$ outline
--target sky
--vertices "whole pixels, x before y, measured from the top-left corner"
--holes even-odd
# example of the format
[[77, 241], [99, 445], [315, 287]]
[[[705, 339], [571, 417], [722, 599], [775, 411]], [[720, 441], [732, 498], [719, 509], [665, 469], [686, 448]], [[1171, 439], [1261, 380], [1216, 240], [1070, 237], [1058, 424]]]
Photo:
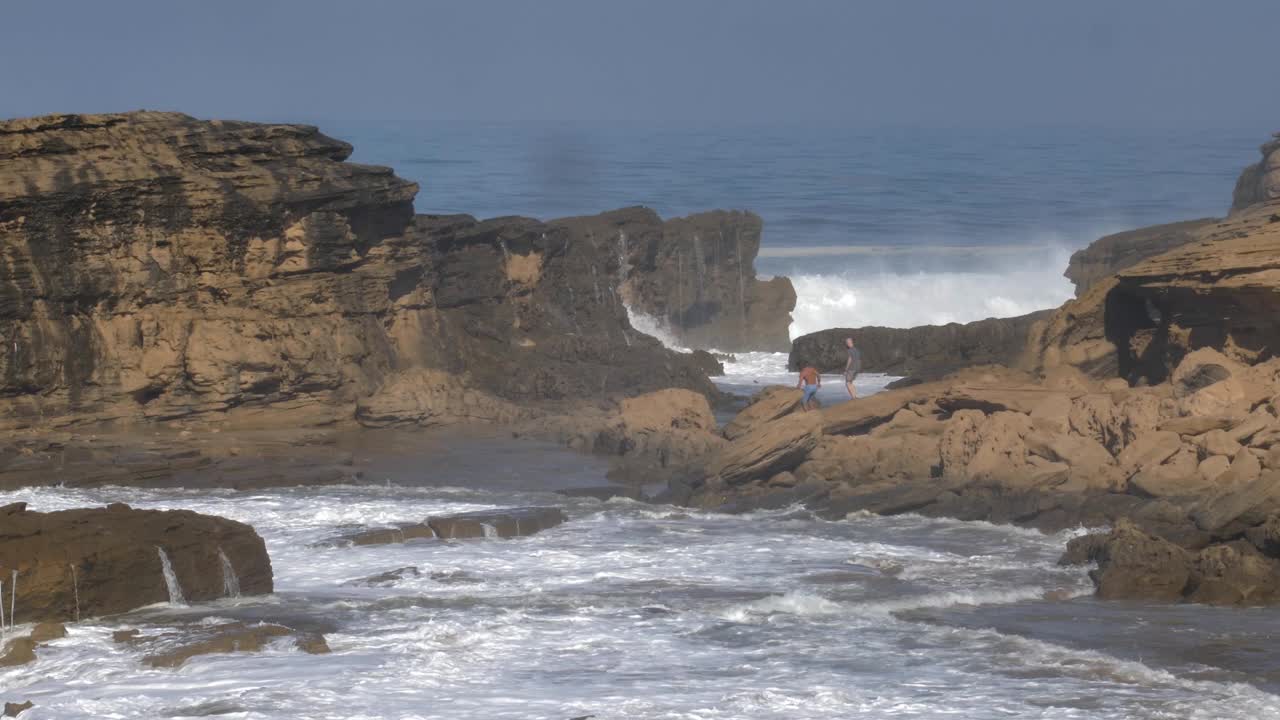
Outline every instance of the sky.
[[988, 127], [1068, 126], [1280, 129], [1280, 92], [1276, 92], [1280, 0], [879, 0], [425, 0], [303, 1], [0, 0], [0, 117], [139, 109], [179, 110], [201, 117], [341, 123], [377, 120], [695, 127], [742, 125]]

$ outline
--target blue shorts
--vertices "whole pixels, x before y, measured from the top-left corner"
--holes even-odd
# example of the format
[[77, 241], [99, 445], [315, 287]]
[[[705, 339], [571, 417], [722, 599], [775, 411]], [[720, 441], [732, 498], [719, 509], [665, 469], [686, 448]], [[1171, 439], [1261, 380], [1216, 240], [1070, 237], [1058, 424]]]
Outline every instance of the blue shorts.
[[813, 398], [816, 394], [819, 388], [819, 386], [811, 384], [812, 385], [805, 385], [804, 387], [802, 403], [807, 405]]

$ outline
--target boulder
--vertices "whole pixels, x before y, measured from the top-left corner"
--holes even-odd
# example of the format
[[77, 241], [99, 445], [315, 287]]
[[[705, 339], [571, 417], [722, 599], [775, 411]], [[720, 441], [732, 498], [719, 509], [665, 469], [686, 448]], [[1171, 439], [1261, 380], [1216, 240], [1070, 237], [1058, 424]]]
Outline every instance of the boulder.
[[475, 511], [428, 518], [426, 524], [440, 539], [493, 538], [507, 538], [531, 535], [557, 526], [568, 520], [562, 509], [551, 507], [529, 507]]
[[1201, 477], [1207, 482], [1211, 483], [1215, 481], [1229, 469], [1231, 462], [1229, 458], [1220, 455], [1216, 455], [1207, 458], [1200, 463], [1198, 467], [1198, 471]]
[[38, 644], [29, 637], [23, 636], [11, 639], [0, 647], [0, 668], [17, 666], [26, 664], [36, 661], [35, 650]]
[[[225, 597], [232, 586], [247, 596], [273, 592], [272, 570], [263, 540], [250, 526], [226, 519], [187, 511], [136, 510], [118, 504], [109, 508], [67, 510], [47, 513], [27, 511], [8, 514], [0, 524], [0, 568], [18, 570], [16, 622], [66, 621], [119, 613], [150, 604], [171, 600], [161, 555], [166, 556], [186, 601], [205, 601]], [[228, 566], [235, 575], [234, 582], [224, 572]]]
[[4, 708], [4, 717], [10, 717], [15, 718], [34, 706], [33, 702], [27, 701], [22, 703], [6, 702]]
[[1249, 529], [1245, 533], [1246, 538], [1260, 551], [1269, 557], [1276, 558], [1280, 557], [1280, 516], [1272, 515], [1262, 524]]
[[801, 392], [794, 387], [784, 386], [770, 386], [756, 393], [750, 400], [750, 404], [736, 415], [722, 430], [723, 435], [730, 440], [737, 439], [754, 428], [800, 410]]
[[1213, 532], [1221, 529], [1251, 509], [1276, 500], [1280, 495], [1280, 473], [1273, 471], [1266, 471], [1253, 480], [1225, 478], [1235, 472], [1235, 463], [1216, 483], [1220, 488], [1204, 500], [1192, 513], [1192, 518], [1199, 528], [1207, 532]]
[[61, 638], [66, 637], [67, 631], [64, 625], [58, 622], [40, 622], [35, 625], [29, 636], [35, 643], [42, 643]]
[[1179, 452], [1183, 448], [1180, 436], [1175, 433], [1166, 431], [1155, 431], [1142, 434], [1124, 448], [1116, 459], [1125, 475], [1130, 475], [1143, 470], [1159, 466]]
[[673, 430], [698, 431], [709, 433], [716, 431], [717, 423], [705, 395], [681, 389], [665, 389], [639, 396], [623, 399], [620, 404], [619, 417], [627, 432], [632, 434], [665, 432]]
[[1176, 433], [1180, 435], [1198, 436], [1216, 430], [1226, 430], [1239, 422], [1239, 418], [1225, 415], [1201, 415], [1199, 416], [1185, 416], [1166, 419], [1159, 424], [1159, 430]]
[[1095, 583], [1098, 597], [1108, 600], [1153, 600], [1166, 602], [1180, 600], [1191, 578], [1192, 558], [1184, 549], [1166, 540], [1143, 532], [1127, 520], [1120, 520], [1109, 533], [1071, 540], [1065, 559], [1074, 560], [1083, 555], [1099, 566], [1089, 574]]
[[1188, 599], [1192, 602], [1213, 605], [1257, 605], [1272, 604], [1280, 600], [1280, 562], [1262, 555], [1249, 543], [1232, 543], [1212, 546], [1201, 550], [1193, 560]]
[[707, 474], [718, 478], [724, 483], [731, 486], [771, 477], [783, 471], [794, 470], [817, 444], [822, 434], [823, 420], [820, 412], [802, 412], [793, 414], [755, 428], [726, 445], [712, 457]]
[[1219, 456], [1233, 457], [1240, 451], [1241, 445], [1236, 441], [1224, 430], [1212, 430], [1202, 435], [1198, 436], [1195, 440], [1196, 445], [1208, 456], [1221, 455]]

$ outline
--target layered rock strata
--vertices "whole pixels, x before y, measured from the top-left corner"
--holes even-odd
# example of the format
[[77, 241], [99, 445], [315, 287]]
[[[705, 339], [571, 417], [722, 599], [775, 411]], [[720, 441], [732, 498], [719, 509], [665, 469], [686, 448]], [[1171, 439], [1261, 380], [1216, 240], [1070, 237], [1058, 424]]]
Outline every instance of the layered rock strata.
[[1196, 231], [1218, 222], [1215, 217], [1192, 220], [1159, 225], [1107, 235], [1093, 242], [1087, 247], [1072, 254], [1068, 267], [1064, 274], [1074, 284], [1076, 296], [1080, 296], [1094, 285], [1148, 258], [1164, 253], [1193, 241], [1196, 237]]
[[1233, 193], [1232, 213], [1245, 209], [1256, 204], [1280, 200], [1280, 132], [1260, 147], [1262, 158], [1259, 162], [1247, 167], [1239, 177]]
[[264, 542], [250, 526], [232, 520], [185, 511], [135, 510], [118, 503], [105, 508], [69, 510], [45, 513], [27, 511], [23, 502], [0, 508], [0, 575], [4, 576], [6, 597], [13, 591], [11, 572], [17, 570], [17, 593], [13, 603], [17, 622], [68, 621], [123, 612], [150, 604], [175, 600], [175, 592], [185, 601], [207, 601], [235, 594], [253, 595], [273, 592], [273, 574]]
[[[694, 359], [668, 351], [630, 327], [622, 298], [652, 303], [653, 293], [687, 285], [696, 303], [674, 313], [692, 326], [723, 316], [754, 321], [756, 310], [729, 301], [756, 298], [749, 262], [759, 241], [742, 215], [681, 220], [668, 229], [652, 212], [640, 209], [548, 222], [519, 218], [479, 221], [467, 216], [414, 216], [412, 202], [417, 187], [384, 168], [344, 162], [352, 148], [307, 126], [204, 121], [173, 113], [142, 112], [119, 115], [65, 115], [0, 122], [0, 426], [10, 428], [112, 420], [211, 419], [241, 425], [310, 425], [359, 420], [376, 426], [520, 419], [530, 406], [672, 387], [714, 392]], [[657, 277], [671, 251], [664, 242], [733, 253], [731, 264], [706, 264], [687, 278], [678, 266], [674, 287]], [[742, 294], [725, 295], [728, 272], [741, 279]]]
[[633, 309], [658, 319], [682, 346], [731, 352], [758, 350], [785, 351], [790, 347], [789, 329], [797, 297], [789, 278], [779, 277], [763, 280], [758, 278], [753, 265], [760, 247], [763, 221], [754, 213], [717, 211], [678, 218], [659, 224], [651, 211], [635, 209], [636, 219], [607, 238], [616, 242], [624, 262], [622, 294]]

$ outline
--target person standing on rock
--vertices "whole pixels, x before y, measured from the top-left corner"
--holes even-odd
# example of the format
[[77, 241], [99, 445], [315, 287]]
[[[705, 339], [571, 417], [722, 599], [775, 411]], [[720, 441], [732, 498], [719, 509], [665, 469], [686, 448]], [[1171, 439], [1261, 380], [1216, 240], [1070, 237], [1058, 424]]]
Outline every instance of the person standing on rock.
[[860, 351], [854, 345], [854, 340], [850, 337], [846, 337], [845, 342], [848, 356], [846, 366], [844, 372], [844, 378], [847, 390], [851, 400], [856, 398], [856, 390], [854, 382], [861, 369], [862, 364]]
[[821, 385], [821, 380], [820, 375], [816, 368], [801, 362], [803, 368], [800, 372], [797, 388], [803, 390], [802, 404], [802, 408], [805, 412], [811, 410], [811, 404], [816, 407], [816, 394]]

